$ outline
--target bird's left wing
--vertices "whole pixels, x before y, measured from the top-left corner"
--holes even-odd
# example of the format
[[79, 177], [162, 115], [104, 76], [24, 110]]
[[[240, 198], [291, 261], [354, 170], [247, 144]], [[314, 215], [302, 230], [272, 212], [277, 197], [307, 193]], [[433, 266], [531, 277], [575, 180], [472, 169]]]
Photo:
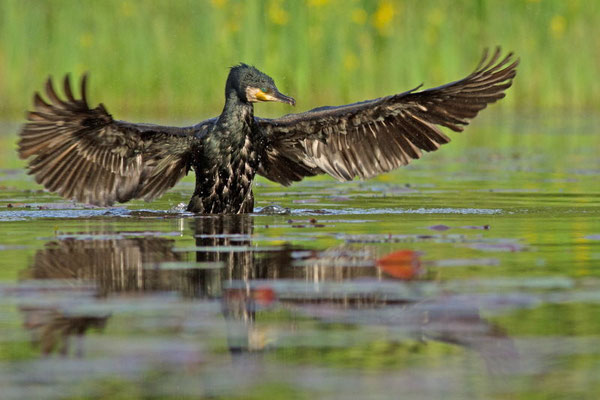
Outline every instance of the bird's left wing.
[[137, 198], [152, 199], [161, 195], [187, 173], [190, 168], [193, 144], [206, 130], [213, 120], [208, 120], [195, 126], [183, 128], [131, 123], [114, 120], [102, 104], [94, 108], [89, 108], [86, 96], [86, 75], [81, 80], [81, 98], [75, 98], [67, 75], [64, 80], [65, 99], [58, 97], [50, 78], [46, 84], [47, 103], [37, 92], [34, 97], [34, 110], [28, 113], [28, 121], [20, 132], [19, 153], [21, 158], [30, 158], [28, 169], [38, 183], [68, 199], [104, 206]]
[[499, 47], [489, 58], [486, 51], [476, 69], [465, 78], [442, 86], [417, 92], [418, 88], [400, 94], [337, 107], [323, 107], [299, 114], [292, 114], [276, 119], [255, 119], [267, 136], [267, 145], [258, 173], [271, 180], [286, 185], [305, 177], [326, 173], [341, 181], [350, 180], [356, 177], [367, 178], [389, 171], [421, 157], [422, 151], [434, 151], [451, 140], [437, 127], [440, 125], [459, 132], [486, 106], [504, 97], [504, 91], [511, 86], [519, 60], [513, 60], [512, 52], [501, 60]]

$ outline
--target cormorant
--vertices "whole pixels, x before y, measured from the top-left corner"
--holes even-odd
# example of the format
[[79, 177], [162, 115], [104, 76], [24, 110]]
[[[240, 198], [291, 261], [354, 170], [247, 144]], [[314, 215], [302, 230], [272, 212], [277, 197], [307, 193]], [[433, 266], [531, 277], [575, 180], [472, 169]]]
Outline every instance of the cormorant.
[[81, 99], [74, 98], [68, 74], [64, 80], [64, 100], [57, 95], [50, 77], [45, 88], [50, 102], [46, 102], [37, 92], [34, 96], [34, 108], [20, 134], [19, 153], [21, 158], [33, 157], [27, 167], [37, 182], [66, 198], [102, 206], [138, 198], [149, 201], [163, 194], [193, 168], [196, 175], [196, 187], [186, 210], [198, 213], [251, 213], [254, 205], [252, 183], [256, 174], [286, 186], [305, 177], [326, 173], [341, 181], [371, 177], [407, 164], [412, 160], [420, 158], [422, 151], [434, 151], [451, 140], [437, 125], [459, 132], [486, 106], [504, 97], [504, 91], [511, 86], [519, 60], [514, 60], [512, 53], [500, 60], [500, 48], [489, 57], [486, 51], [476, 69], [465, 78], [436, 88], [418, 91], [419, 87], [399, 94], [337, 107], [321, 107], [302, 113], [271, 119], [254, 117], [253, 102], [277, 101], [294, 105], [295, 100], [279, 92], [272, 78], [253, 67], [243, 64], [232, 67], [226, 81], [224, 109], [221, 115], [188, 127], [171, 127], [148, 124], [137, 124], [113, 119], [102, 104], [90, 109], [86, 94], [86, 74], [81, 81]]

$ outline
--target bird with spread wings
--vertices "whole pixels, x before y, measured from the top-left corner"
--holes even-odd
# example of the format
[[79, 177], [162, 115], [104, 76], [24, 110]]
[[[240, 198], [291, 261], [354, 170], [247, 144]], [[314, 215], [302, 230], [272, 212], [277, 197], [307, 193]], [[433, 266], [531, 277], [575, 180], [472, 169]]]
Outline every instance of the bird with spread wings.
[[34, 96], [34, 108], [20, 134], [19, 151], [20, 158], [29, 158], [28, 170], [38, 183], [66, 198], [102, 206], [138, 198], [152, 200], [173, 186], [193, 168], [197, 176], [195, 195], [199, 200], [187, 207], [190, 211], [208, 213], [229, 213], [252, 212], [253, 202], [251, 187], [255, 174], [284, 185], [320, 174], [327, 174], [341, 181], [370, 177], [393, 170], [421, 157], [423, 151], [434, 151], [451, 140], [439, 127], [459, 132], [486, 106], [504, 97], [514, 78], [519, 61], [511, 53], [502, 58], [499, 47], [490, 55], [486, 51], [476, 69], [463, 79], [437, 87], [419, 91], [419, 87], [402, 93], [346, 105], [320, 108], [272, 119], [254, 117], [252, 103], [259, 101], [277, 101], [294, 104], [294, 100], [278, 91], [272, 79], [255, 68], [242, 64], [231, 69], [227, 83], [225, 108], [221, 115], [187, 127], [175, 127], [132, 123], [113, 119], [103, 104], [90, 108], [86, 92], [86, 75], [82, 77], [80, 98], [75, 97], [68, 75], [63, 82], [64, 99], [58, 95], [50, 78], [45, 85], [47, 101], [37, 92]]

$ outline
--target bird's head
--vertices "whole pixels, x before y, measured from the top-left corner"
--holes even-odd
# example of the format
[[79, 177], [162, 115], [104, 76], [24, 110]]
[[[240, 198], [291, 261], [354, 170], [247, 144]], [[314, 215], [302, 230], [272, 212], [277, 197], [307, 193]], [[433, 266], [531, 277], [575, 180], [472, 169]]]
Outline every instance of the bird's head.
[[231, 68], [227, 81], [226, 88], [226, 97], [233, 90], [242, 101], [251, 102], [264, 102], [273, 101], [286, 103], [291, 105], [295, 105], [295, 100], [291, 97], [282, 94], [277, 88], [272, 78], [252, 66], [244, 64], [240, 64]]

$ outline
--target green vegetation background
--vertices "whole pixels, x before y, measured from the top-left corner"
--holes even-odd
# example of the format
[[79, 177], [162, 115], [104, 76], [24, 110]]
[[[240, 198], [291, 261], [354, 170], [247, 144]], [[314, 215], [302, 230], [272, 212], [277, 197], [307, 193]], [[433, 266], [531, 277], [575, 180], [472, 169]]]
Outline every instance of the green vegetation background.
[[[600, 85], [597, 78], [600, 62], [600, 3], [594, 0], [497, 0], [429, 0], [419, 1], [387, 0], [213, 0], [143, 1], [121, 0], [86, 1], [66, 0], [0, 0], [0, 119], [19, 121], [30, 104], [33, 91], [40, 89], [49, 73], [59, 78], [68, 71], [78, 76], [85, 71], [91, 72], [90, 98], [93, 105], [102, 101], [117, 118], [144, 117], [153, 120], [194, 120], [218, 114], [222, 107], [224, 82], [230, 66], [240, 62], [253, 64], [273, 76], [282, 91], [296, 97], [299, 111], [319, 105], [346, 103], [403, 91], [422, 83], [429, 87], [460, 78], [474, 68], [484, 47], [499, 45], [516, 53], [522, 61], [515, 87], [501, 107], [520, 111], [542, 108], [592, 110], [600, 105]], [[258, 109], [261, 115], [277, 115], [292, 111], [287, 105], [274, 105]]]

